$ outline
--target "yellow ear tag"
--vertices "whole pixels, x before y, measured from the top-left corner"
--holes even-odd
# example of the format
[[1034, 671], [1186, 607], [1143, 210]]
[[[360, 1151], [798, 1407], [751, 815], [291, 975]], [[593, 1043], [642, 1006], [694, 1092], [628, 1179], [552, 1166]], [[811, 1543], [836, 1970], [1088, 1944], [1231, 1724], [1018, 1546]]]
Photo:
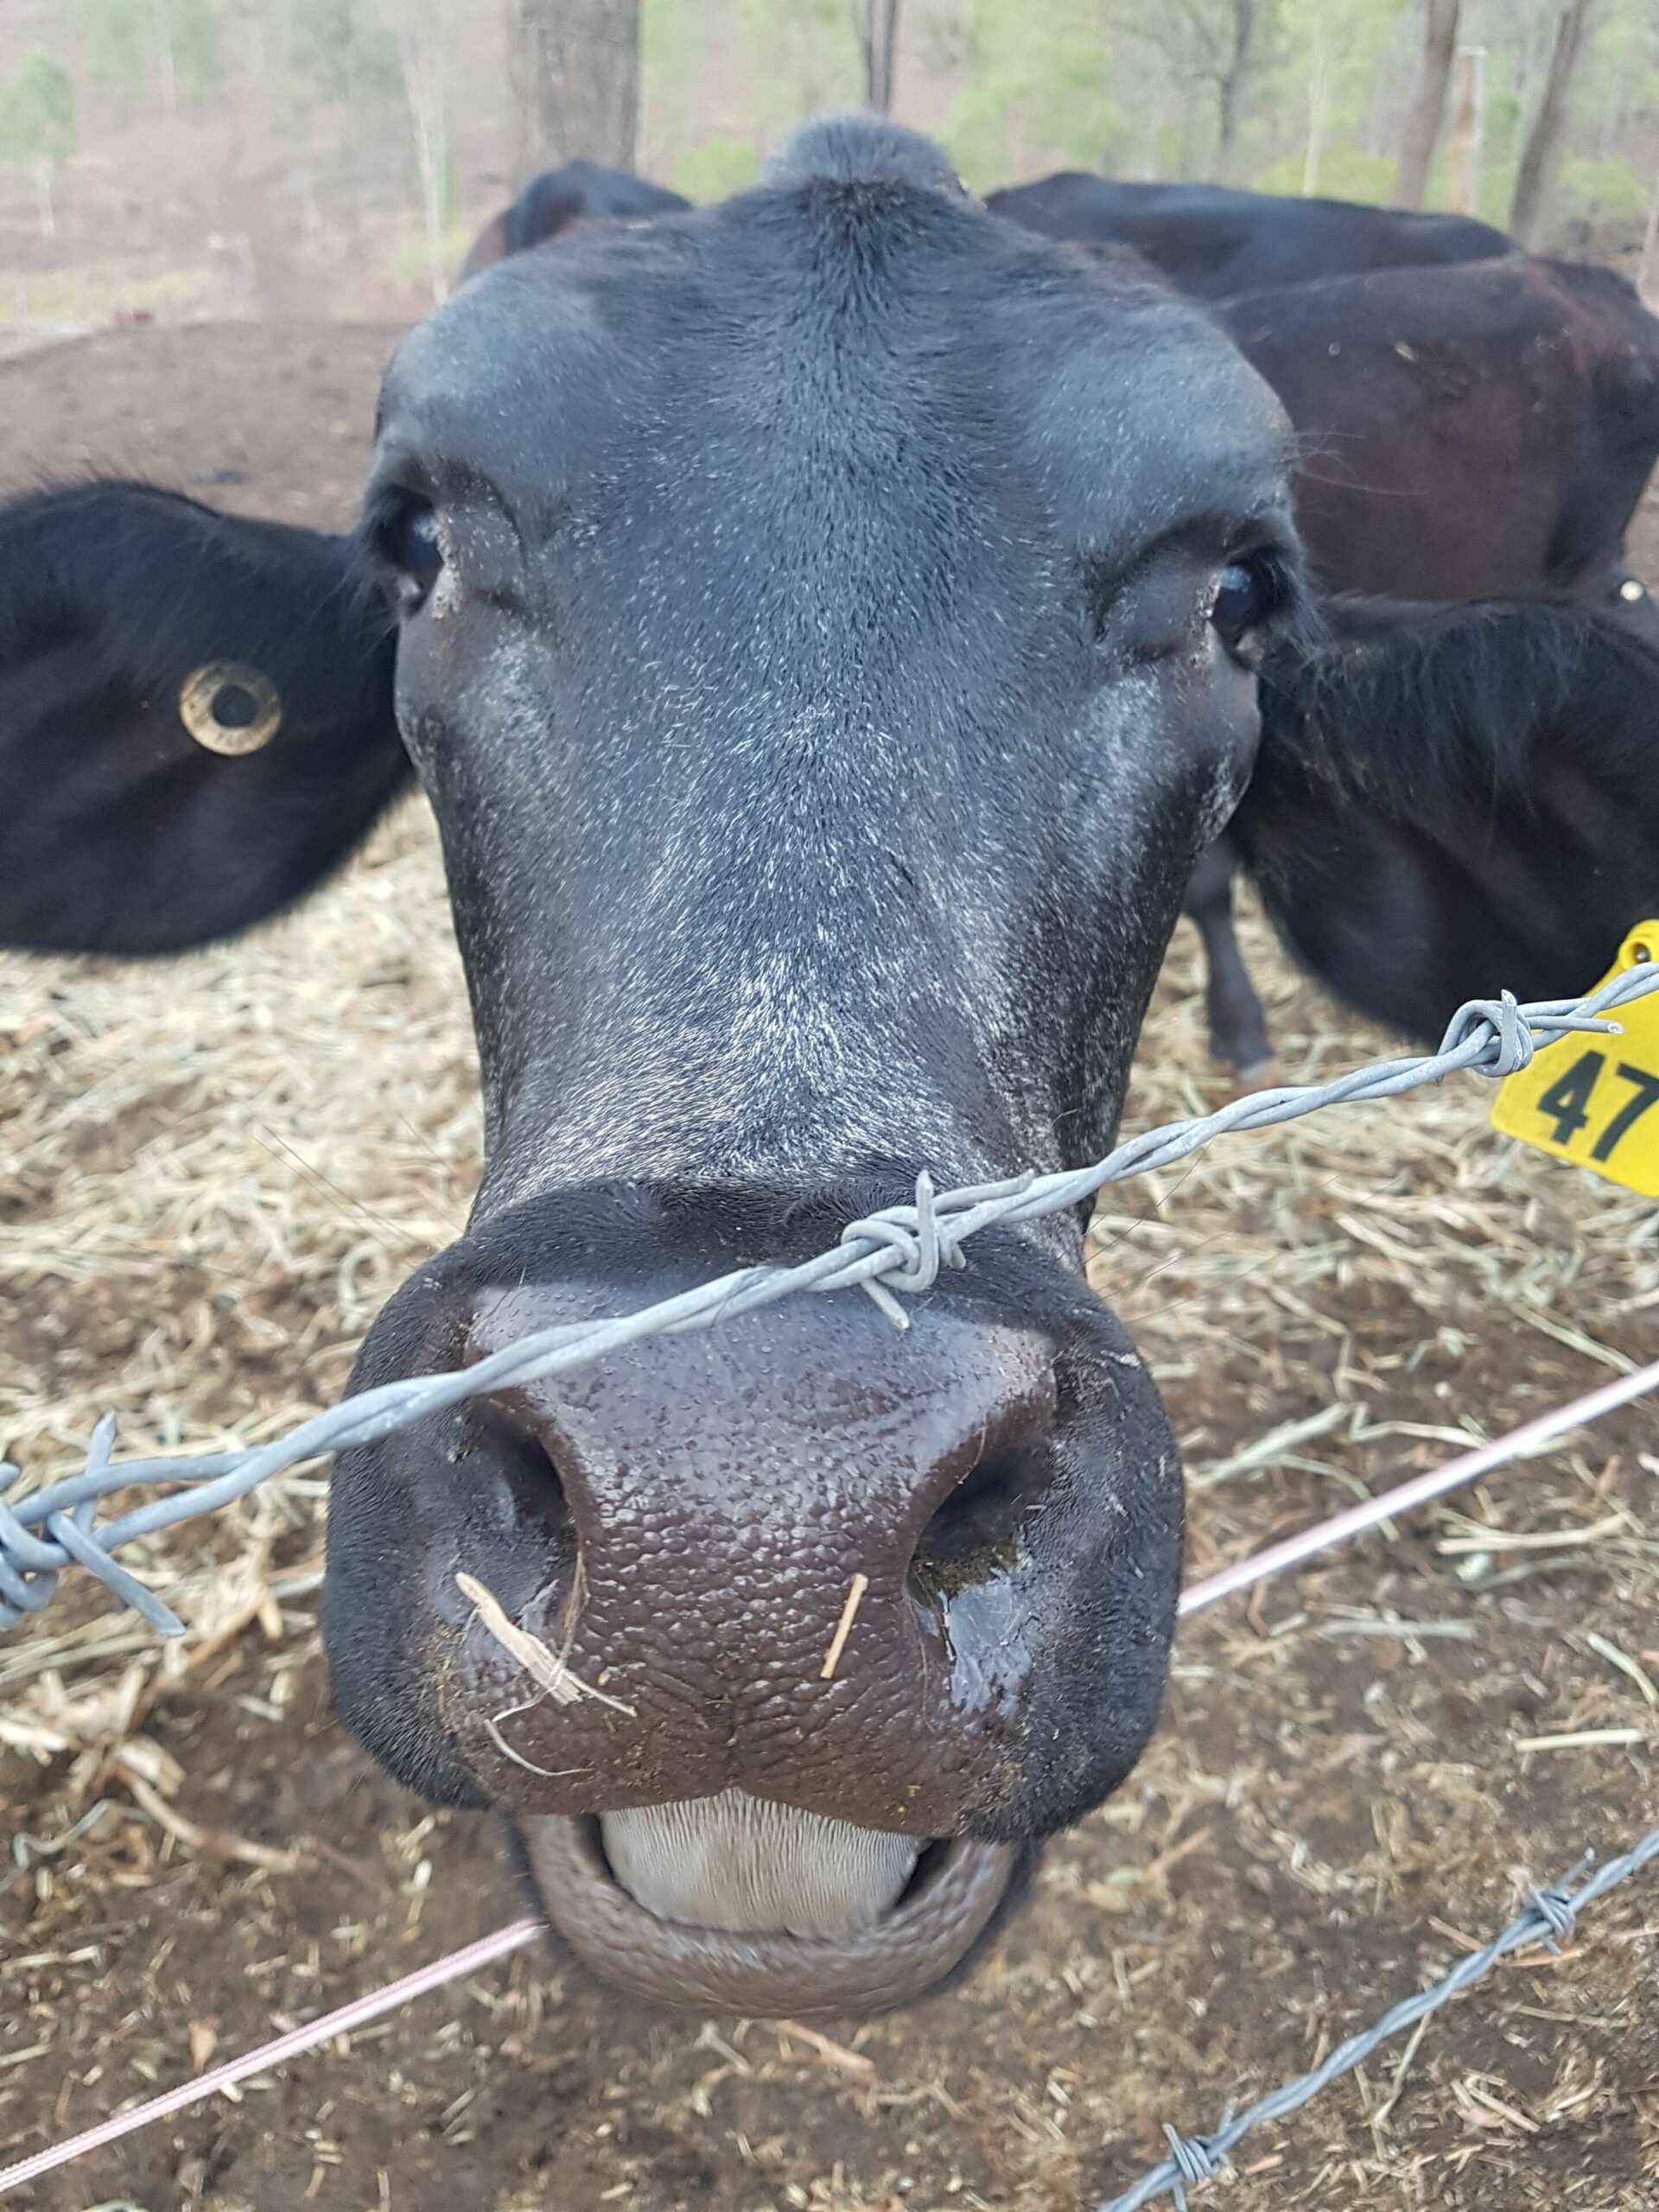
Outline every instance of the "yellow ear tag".
[[[1503, 1080], [1492, 1110], [1491, 1123], [1498, 1131], [1651, 1198], [1659, 1198], [1659, 990], [1612, 1011], [1622, 1035], [1567, 1034], [1539, 1051], [1530, 1064]], [[1647, 961], [1659, 961], [1659, 918], [1639, 924], [1625, 940], [1604, 982]]]

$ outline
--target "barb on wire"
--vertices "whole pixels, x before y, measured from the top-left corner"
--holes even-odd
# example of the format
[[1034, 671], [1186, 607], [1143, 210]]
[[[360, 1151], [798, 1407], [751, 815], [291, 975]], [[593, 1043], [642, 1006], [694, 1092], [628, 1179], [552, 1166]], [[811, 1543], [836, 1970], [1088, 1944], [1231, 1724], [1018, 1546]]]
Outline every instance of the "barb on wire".
[[1582, 1867], [1545, 1891], [1535, 1892], [1523, 1912], [1481, 1951], [1465, 1957], [1442, 1981], [1393, 2007], [1373, 2028], [1352, 2036], [1331, 2052], [1320, 2066], [1264, 2096], [1236, 2117], [1229, 2113], [1211, 2135], [1182, 2139], [1166, 2127], [1172, 2154], [1128, 2191], [1099, 2206], [1098, 2212], [1134, 2212], [1163, 2194], [1172, 2196], [1180, 2212], [1187, 2212], [1185, 2187], [1218, 2176], [1234, 2146], [1256, 2126], [1292, 2114], [1392, 2037], [1435, 2013], [1457, 1995], [1481, 1980], [1503, 1959], [1535, 1942], [1554, 1948], [1571, 1931], [1577, 1914], [1659, 1856], [1659, 1832], [1656, 1828], [1621, 1857], [1609, 1861], [1573, 1891], [1567, 1887]]
[[[927, 1175], [918, 1179], [915, 1205], [894, 1206], [848, 1225], [837, 1246], [794, 1267], [756, 1266], [733, 1272], [628, 1315], [539, 1330], [463, 1370], [410, 1377], [361, 1392], [257, 1449], [173, 1456], [110, 1465], [113, 1422], [99, 1422], [84, 1471], [9, 1504], [4, 1495], [18, 1470], [0, 1463], [0, 1632], [14, 1628], [48, 1603], [61, 1569], [73, 1560], [86, 1567], [166, 1637], [184, 1633], [173, 1611], [111, 1556], [121, 1546], [234, 1502], [268, 1478], [306, 1460], [378, 1440], [455, 1402], [574, 1368], [650, 1336], [696, 1331], [796, 1294], [861, 1287], [898, 1327], [909, 1325], [894, 1293], [918, 1295], [932, 1287], [942, 1267], [965, 1265], [963, 1243], [988, 1226], [1026, 1223], [1072, 1209], [1109, 1184], [1181, 1160], [1222, 1134], [1290, 1122], [1330, 1105], [1388, 1099], [1457, 1071], [1502, 1077], [1529, 1064], [1538, 1045], [1569, 1033], [1619, 1033], [1606, 1014], [1659, 987], [1659, 963], [1621, 972], [1586, 996], [1518, 1005], [1510, 994], [1459, 1008], [1437, 1052], [1374, 1063], [1324, 1084], [1274, 1088], [1237, 1098], [1211, 1115], [1174, 1122], [1144, 1133], [1085, 1167], [936, 1193]], [[162, 1484], [184, 1485], [174, 1495], [136, 1508], [94, 1529], [94, 1501], [115, 1489]]]

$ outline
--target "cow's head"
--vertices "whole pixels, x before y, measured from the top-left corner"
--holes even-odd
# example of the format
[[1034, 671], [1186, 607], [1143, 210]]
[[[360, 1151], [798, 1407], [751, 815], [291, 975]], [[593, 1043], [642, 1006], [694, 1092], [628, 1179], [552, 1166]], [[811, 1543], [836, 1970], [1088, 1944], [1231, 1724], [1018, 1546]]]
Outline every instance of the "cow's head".
[[533, 178], [507, 207], [491, 219], [474, 239], [457, 273], [458, 284], [505, 257], [548, 242], [582, 225], [649, 220], [665, 213], [687, 210], [691, 203], [677, 194], [629, 174], [576, 159]]
[[[1637, 647], [1548, 610], [1362, 623], [1332, 644], [1306, 604], [1287, 512], [1287, 425], [1266, 389], [1207, 321], [1133, 274], [1101, 268], [988, 218], [924, 142], [868, 123], [809, 130], [755, 193], [651, 229], [598, 233], [489, 272], [406, 340], [389, 378], [361, 534], [339, 542], [238, 523], [129, 486], [52, 494], [0, 518], [0, 939], [155, 951], [253, 921], [327, 871], [400, 783], [408, 750], [440, 822], [487, 1100], [487, 1170], [467, 1236], [418, 1272], [371, 1332], [359, 1386], [477, 1360], [527, 1331], [634, 1308], [744, 1262], [804, 1257], [930, 1172], [943, 1185], [1084, 1162], [1110, 1144], [1142, 1015], [1192, 861], [1252, 785], [1239, 823], [1297, 938], [1352, 986], [1352, 943], [1367, 944], [1408, 1023], [1433, 1025], [1470, 989], [1585, 985], [1656, 881], [1653, 755], [1624, 740], [1656, 678]], [[1175, 1612], [1182, 1510], [1175, 1445], [1147, 1372], [1084, 1278], [1080, 1220], [985, 1235], [897, 1332], [856, 1293], [795, 1301], [462, 1408], [340, 1459], [331, 1511], [327, 1636], [341, 1711], [389, 1769], [434, 1799], [510, 1809], [550, 1916], [601, 1973], [670, 2000], [792, 2013], [894, 2003], [934, 1984], [974, 1947], [1028, 1846], [1092, 1808], [1128, 1772], [1156, 1719]], [[1356, 920], [1331, 958], [1297, 902], [1307, 883]]]

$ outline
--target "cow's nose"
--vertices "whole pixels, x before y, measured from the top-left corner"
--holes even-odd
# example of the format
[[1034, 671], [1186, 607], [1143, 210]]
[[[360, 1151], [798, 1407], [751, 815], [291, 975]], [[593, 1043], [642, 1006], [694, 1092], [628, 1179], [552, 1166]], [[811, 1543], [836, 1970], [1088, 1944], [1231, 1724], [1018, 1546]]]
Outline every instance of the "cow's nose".
[[[509, 1504], [456, 1575], [449, 1608], [460, 1640], [444, 1670], [446, 1721], [489, 1796], [524, 1809], [584, 1814], [701, 1797], [733, 1788], [874, 1828], [935, 1836], [957, 1831], [988, 1764], [1008, 1750], [988, 1675], [964, 1674], [948, 1629], [948, 1599], [1014, 1556], [1021, 1518], [1039, 1506], [1053, 1407], [1052, 1351], [1038, 1332], [924, 1310], [901, 1336], [863, 1299], [800, 1299], [695, 1334], [660, 1338], [475, 1405], [461, 1418], [454, 1459], [459, 1480], [505, 1486]], [[468, 1350], [480, 1358], [534, 1330], [618, 1309], [626, 1297], [585, 1284], [486, 1292], [475, 1305]]]

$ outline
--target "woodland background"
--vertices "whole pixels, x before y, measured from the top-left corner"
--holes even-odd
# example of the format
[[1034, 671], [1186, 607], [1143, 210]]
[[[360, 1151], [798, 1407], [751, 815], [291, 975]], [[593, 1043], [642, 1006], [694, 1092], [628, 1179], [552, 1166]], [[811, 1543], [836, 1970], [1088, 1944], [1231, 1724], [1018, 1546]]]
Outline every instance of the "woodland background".
[[1603, 259], [1659, 278], [1659, 8], [1650, 0], [0, 0], [0, 327], [230, 315], [403, 316], [441, 292], [474, 230], [531, 172], [575, 152], [635, 167], [701, 200], [746, 185], [770, 145], [804, 114], [870, 99], [944, 139], [969, 184], [982, 189], [1071, 166], [1136, 179], [1217, 178], [1255, 188], [1434, 206], [1466, 204], [1547, 249]]

